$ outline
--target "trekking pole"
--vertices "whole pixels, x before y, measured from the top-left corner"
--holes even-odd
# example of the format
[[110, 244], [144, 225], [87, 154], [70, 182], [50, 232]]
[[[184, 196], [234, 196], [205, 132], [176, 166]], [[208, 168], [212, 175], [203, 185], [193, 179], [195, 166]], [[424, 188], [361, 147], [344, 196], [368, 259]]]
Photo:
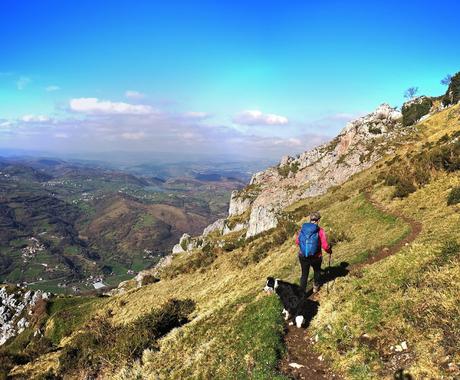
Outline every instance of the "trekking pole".
[[[329, 254], [328, 265], [328, 278], [330, 274], [331, 262], [331, 256], [333, 255]], [[328, 280], [326, 284], [327, 294], [329, 294], [329, 277]]]

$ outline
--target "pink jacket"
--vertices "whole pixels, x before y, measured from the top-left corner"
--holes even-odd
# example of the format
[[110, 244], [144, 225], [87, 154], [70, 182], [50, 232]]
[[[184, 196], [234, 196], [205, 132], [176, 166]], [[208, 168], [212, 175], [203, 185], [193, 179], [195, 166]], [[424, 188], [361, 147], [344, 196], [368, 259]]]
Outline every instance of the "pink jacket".
[[[319, 250], [315, 255], [315, 257], [319, 257], [318, 258], [322, 256], [322, 249], [324, 249], [327, 253], [331, 253], [331, 248], [327, 240], [327, 238], [324, 229], [320, 227], [319, 229], [319, 233], [320, 245]], [[296, 244], [299, 245], [299, 236], [300, 232], [299, 232], [296, 237]]]

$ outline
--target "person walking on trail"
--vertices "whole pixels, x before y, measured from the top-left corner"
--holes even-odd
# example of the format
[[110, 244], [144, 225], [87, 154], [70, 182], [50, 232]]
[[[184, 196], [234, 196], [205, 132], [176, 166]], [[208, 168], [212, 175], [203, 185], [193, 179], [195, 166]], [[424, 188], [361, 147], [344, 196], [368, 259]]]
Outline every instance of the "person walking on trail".
[[322, 253], [323, 248], [330, 256], [332, 254], [332, 250], [328, 242], [324, 229], [318, 226], [321, 216], [319, 212], [313, 212], [310, 216], [310, 222], [304, 223], [296, 239], [296, 243], [299, 247], [299, 253], [298, 253], [301, 270], [300, 287], [304, 292], [306, 289], [310, 267], [313, 267], [314, 274], [313, 291], [315, 293], [319, 290], [321, 283], [321, 275]]

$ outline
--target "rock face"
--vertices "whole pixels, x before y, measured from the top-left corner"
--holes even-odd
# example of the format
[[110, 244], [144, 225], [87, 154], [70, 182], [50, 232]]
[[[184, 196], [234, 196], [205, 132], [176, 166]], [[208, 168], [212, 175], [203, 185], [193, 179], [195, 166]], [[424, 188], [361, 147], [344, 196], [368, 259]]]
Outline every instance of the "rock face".
[[9, 339], [21, 333], [29, 324], [27, 317], [39, 299], [48, 299], [51, 295], [45, 292], [28, 290], [24, 288], [20, 288], [12, 290], [8, 290], [7, 286], [0, 287], [0, 345], [2, 345]]
[[386, 104], [382, 104], [373, 112], [347, 124], [340, 134], [330, 142], [300, 155], [295, 158], [287, 156], [282, 159], [279, 165], [253, 175], [250, 184], [261, 189], [259, 194], [251, 205], [251, 214], [247, 233], [247, 237], [253, 236], [276, 226], [276, 212], [301, 199], [323, 194], [330, 188], [344, 183], [350, 176], [369, 167], [385, 154], [385, 142], [398, 134], [399, 120], [402, 116], [400, 112]]
[[276, 215], [276, 212], [274, 207], [258, 205], [258, 206], [252, 208], [250, 216], [248, 229], [246, 237], [254, 236], [260, 233], [268, 230], [277, 226], [278, 222]]
[[243, 222], [241, 223], [237, 223], [234, 225], [230, 226], [226, 224], [225, 224], [223, 229], [222, 231], [222, 235], [226, 235], [231, 233], [241, 231], [247, 228], [248, 227], [248, 223], [247, 222]]
[[324, 194], [329, 188], [342, 184], [351, 176], [371, 166], [392, 148], [388, 142], [405, 133], [400, 124], [402, 113], [386, 104], [382, 104], [373, 112], [348, 123], [338, 136], [328, 143], [301, 154], [296, 157], [284, 156], [278, 165], [254, 174], [246, 188], [232, 192], [227, 219], [221, 219], [206, 227], [201, 237], [193, 238], [185, 234], [174, 248], [172, 253], [179, 253], [203, 246], [209, 234], [215, 231], [222, 235], [247, 229], [245, 237], [252, 237], [277, 226], [279, 215], [285, 207], [301, 199]]
[[251, 199], [246, 197], [241, 196], [241, 193], [238, 191], [232, 191], [230, 202], [229, 209], [228, 217], [240, 215], [242, 214], [251, 207]]
[[225, 227], [225, 219], [218, 219], [213, 223], [205, 228], [202, 235], [205, 237], [215, 231], [218, 231], [219, 234], [222, 234]]

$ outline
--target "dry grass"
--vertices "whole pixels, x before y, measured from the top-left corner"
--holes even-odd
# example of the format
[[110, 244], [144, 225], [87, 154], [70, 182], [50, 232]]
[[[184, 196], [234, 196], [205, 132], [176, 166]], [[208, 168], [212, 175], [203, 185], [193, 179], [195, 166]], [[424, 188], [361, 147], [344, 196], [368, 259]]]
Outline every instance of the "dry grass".
[[[361, 192], [372, 189], [372, 196], [390, 210], [401, 213], [422, 223], [422, 232], [415, 241], [396, 254], [361, 270], [359, 277], [351, 276], [336, 279], [329, 295], [321, 294], [319, 313], [312, 321], [310, 333], [319, 337], [316, 349], [331, 360], [334, 369], [350, 379], [392, 378], [393, 372], [399, 368], [405, 368], [417, 378], [454, 377], [448, 363], [459, 363], [459, 348], [456, 338], [460, 332], [458, 297], [460, 285], [459, 257], [451, 253], [448, 261], [440, 260], [445, 240], [460, 240], [460, 215], [456, 206], [448, 206], [446, 200], [451, 189], [460, 185], [459, 173], [441, 174], [430, 183], [403, 199], [392, 199], [393, 188], [384, 185], [377, 179], [383, 165], [379, 163], [370, 169], [353, 177], [350, 181], [321, 197], [305, 200], [289, 207], [286, 211], [300, 224], [312, 210], [320, 210], [323, 215], [322, 224], [326, 229], [349, 237], [334, 247], [335, 261], [360, 262], [376, 249], [393, 244], [408, 233], [408, 226], [401, 220], [378, 210], [367, 201]], [[229, 252], [219, 252], [211, 263], [201, 270], [183, 273], [111, 298], [98, 312], [104, 313], [111, 309], [114, 324], [130, 323], [171, 298], [191, 299], [197, 304], [191, 322], [158, 341], [158, 351], [146, 350], [141, 360], [123, 370], [116, 376], [120, 379], [145, 378], [236, 378], [275, 378], [274, 366], [279, 355], [279, 334], [283, 323], [279, 318], [280, 306], [274, 297], [265, 297], [261, 291], [267, 276], [271, 275], [296, 282], [300, 273], [293, 238], [279, 245], [275, 245], [261, 261], [241, 268], [235, 265], [235, 256], [250, 254], [244, 246]], [[445, 134], [459, 130], [459, 105], [442, 111], [418, 125], [412, 142], [420, 147], [427, 141], [436, 141]], [[192, 254], [177, 255], [172, 265], [186, 265]], [[390, 349], [403, 341], [407, 342], [408, 350], [400, 352]], [[401, 155], [414, 147], [402, 146], [397, 153]]]

